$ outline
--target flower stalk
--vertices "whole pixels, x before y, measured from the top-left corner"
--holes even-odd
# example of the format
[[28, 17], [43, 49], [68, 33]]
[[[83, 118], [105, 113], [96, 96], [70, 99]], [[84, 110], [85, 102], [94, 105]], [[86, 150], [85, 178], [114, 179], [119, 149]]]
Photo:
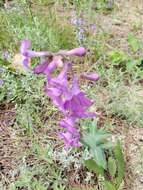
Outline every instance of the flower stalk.
[[[20, 53], [24, 56], [23, 67], [28, 66], [28, 62], [29, 58], [40, 57], [42, 59], [41, 63], [36, 66], [33, 70], [34, 74], [42, 74], [46, 75], [47, 83], [45, 87], [45, 91], [46, 95], [50, 97], [53, 103], [59, 110], [63, 115], [63, 119], [58, 123], [63, 132], [60, 132], [58, 136], [63, 140], [66, 147], [78, 147], [82, 146], [80, 139], [81, 135], [80, 134], [80, 130], [77, 125], [78, 121], [82, 118], [92, 118], [98, 115], [96, 112], [89, 112], [88, 109], [93, 105], [93, 101], [88, 98], [85, 92], [81, 91], [78, 82], [79, 78], [75, 75], [71, 76], [72, 85], [68, 79], [68, 74], [70, 71], [73, 64], [70, 62], [64, 61], [63, 57], [70, 56], [76, 56], [81, 57], [86, 55], [86, 49], [83, 47], [76, 48], [71, 50], [60, 50], [59, 52], [55, 53], [47, 51], [43, 51], [39, 52], [30, 50], [31, 44], [29, 40], [23, 40], [21, 44]], [[88, 80], [96, 81], [99, 80], [99, 75], [95, 73], [88, 74], [84, 73], [85, 74], [81, 74], [82, 77]], [[53, 74], [57, 68], [61, 68], [60, 73], [55, 77]], [[48, 61], [47, 59], [48, 56]]]

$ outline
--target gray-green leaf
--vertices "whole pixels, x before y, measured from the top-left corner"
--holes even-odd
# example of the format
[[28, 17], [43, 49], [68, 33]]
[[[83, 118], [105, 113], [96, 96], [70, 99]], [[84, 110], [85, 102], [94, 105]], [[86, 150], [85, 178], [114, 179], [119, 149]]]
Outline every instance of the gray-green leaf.
[[108, 169], [111, 176], [114, 177], [116, 173], [117, 168], [115, 159], [111, 157], [109, 157], [108, 162]]
[[85, 160], [84, 164], [89, 170], [93, 171], [97, 174], [99, 174], [103, 176], [104, 174], [104, 169], [102, 167], [98, 166], [94, 160], [90, 159], [89, 160]]
[[105, 170], [107, 167], [107, 163], [104, 151], [100, 148], [99, 147], [95, 147], [95, 148], [91, 150], [93, 155], [93, 158], [97, 164], [98, 165], [104, 168]]

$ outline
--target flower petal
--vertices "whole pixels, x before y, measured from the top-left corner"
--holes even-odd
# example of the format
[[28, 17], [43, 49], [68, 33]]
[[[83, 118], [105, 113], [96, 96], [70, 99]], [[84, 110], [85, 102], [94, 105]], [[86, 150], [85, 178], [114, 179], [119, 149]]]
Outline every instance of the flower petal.
[[21, 54], [23, 54], [30, 48], [31, 44], [30, 40], [29, 40], [26, 39], [22, 41], [21, 44], [20, 50]]
[[32, 58], [33, 57], [43, 57], [47, 55], [47, 52], [42, 51], [44, 52], [41, 51], [41, 52], [34, 51], [28, 50], [24, 52], [23, 53], [24, 56]]
[[75, 118], [71, 117], [66, 117], [66, 118], [60, 121], [60, 126], [63, 128], [67, 129], [70, 133], [74, 134], [78, 132], [78, 130], [74, 127], [75, 123]]
[[69, 132], [61, 132], [60, 134], [59, 132], [59, 137], [64, 140], [64, 142], [67, 148], [70, 147], [80, 147], [81, 145], [80, 141], [79, 143], [80, 138], [80, 134], [78, 133], [77, 132], [76, 136], [74, 136]]
[[50, 85], [53, 86], [57, 87], [57, 88], [62, 90], [64, 94], [67, 93], [68, 84], [67, 77], [67, 72], [69, 68], [69, 64], [67, 63], [65, 63], [63, 68], [59, 75], [56, 77], [51, 79], [49, 82]]
[[74, 117], [81, 118], [92, 118], [97, 117], [97, 113], [95, 112], [96, 113], [92, 112], [88, 112], [83, 111], [79, 112], [73, 112], [72, 116]]
[[29, 67], [29, 59], [27, 58], [26, 57], [23, 61], [23, 66], [28, 69]]
[[46, 68], [47, 68], [49, 63], [47, 62], [49, 61], [44, 60], [43, 62], [39, 64], [33, 69], [35, 75], [36, 74], [40, 74], [45, 72]]

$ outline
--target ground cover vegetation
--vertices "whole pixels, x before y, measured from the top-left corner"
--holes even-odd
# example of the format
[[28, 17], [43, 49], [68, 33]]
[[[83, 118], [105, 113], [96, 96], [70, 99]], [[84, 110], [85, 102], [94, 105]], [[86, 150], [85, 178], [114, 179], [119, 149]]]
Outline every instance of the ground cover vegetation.
[[123, 189], [142, 190], [143, 182], [143, 93], [142, 87], [143, 83], [143, 17], [140, 1], [104, 0], [89, 1], [69, 0], [65, 1], [61, 0], [13, 0], [0, 2], [0, 135], [0, 190], [87, 190], [118, 190]]

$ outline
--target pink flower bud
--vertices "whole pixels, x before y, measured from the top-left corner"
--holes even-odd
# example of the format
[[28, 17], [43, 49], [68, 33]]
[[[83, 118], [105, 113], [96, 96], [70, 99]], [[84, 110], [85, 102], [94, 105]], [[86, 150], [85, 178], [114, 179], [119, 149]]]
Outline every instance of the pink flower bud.
[[81, 77], [87, 79], [87, 80], [98, 81], [100, 77], [99, 76], [97, 73], [91, 73], [89, 74], [82, 74]]
[[86, 49], [83, 47], [78, 47], [80, 48], [76, 48], [71, 50], [67, 52], [67, 55], [74, 56], [80, 56], [80, 57], [85, 55], [86, 53]]

